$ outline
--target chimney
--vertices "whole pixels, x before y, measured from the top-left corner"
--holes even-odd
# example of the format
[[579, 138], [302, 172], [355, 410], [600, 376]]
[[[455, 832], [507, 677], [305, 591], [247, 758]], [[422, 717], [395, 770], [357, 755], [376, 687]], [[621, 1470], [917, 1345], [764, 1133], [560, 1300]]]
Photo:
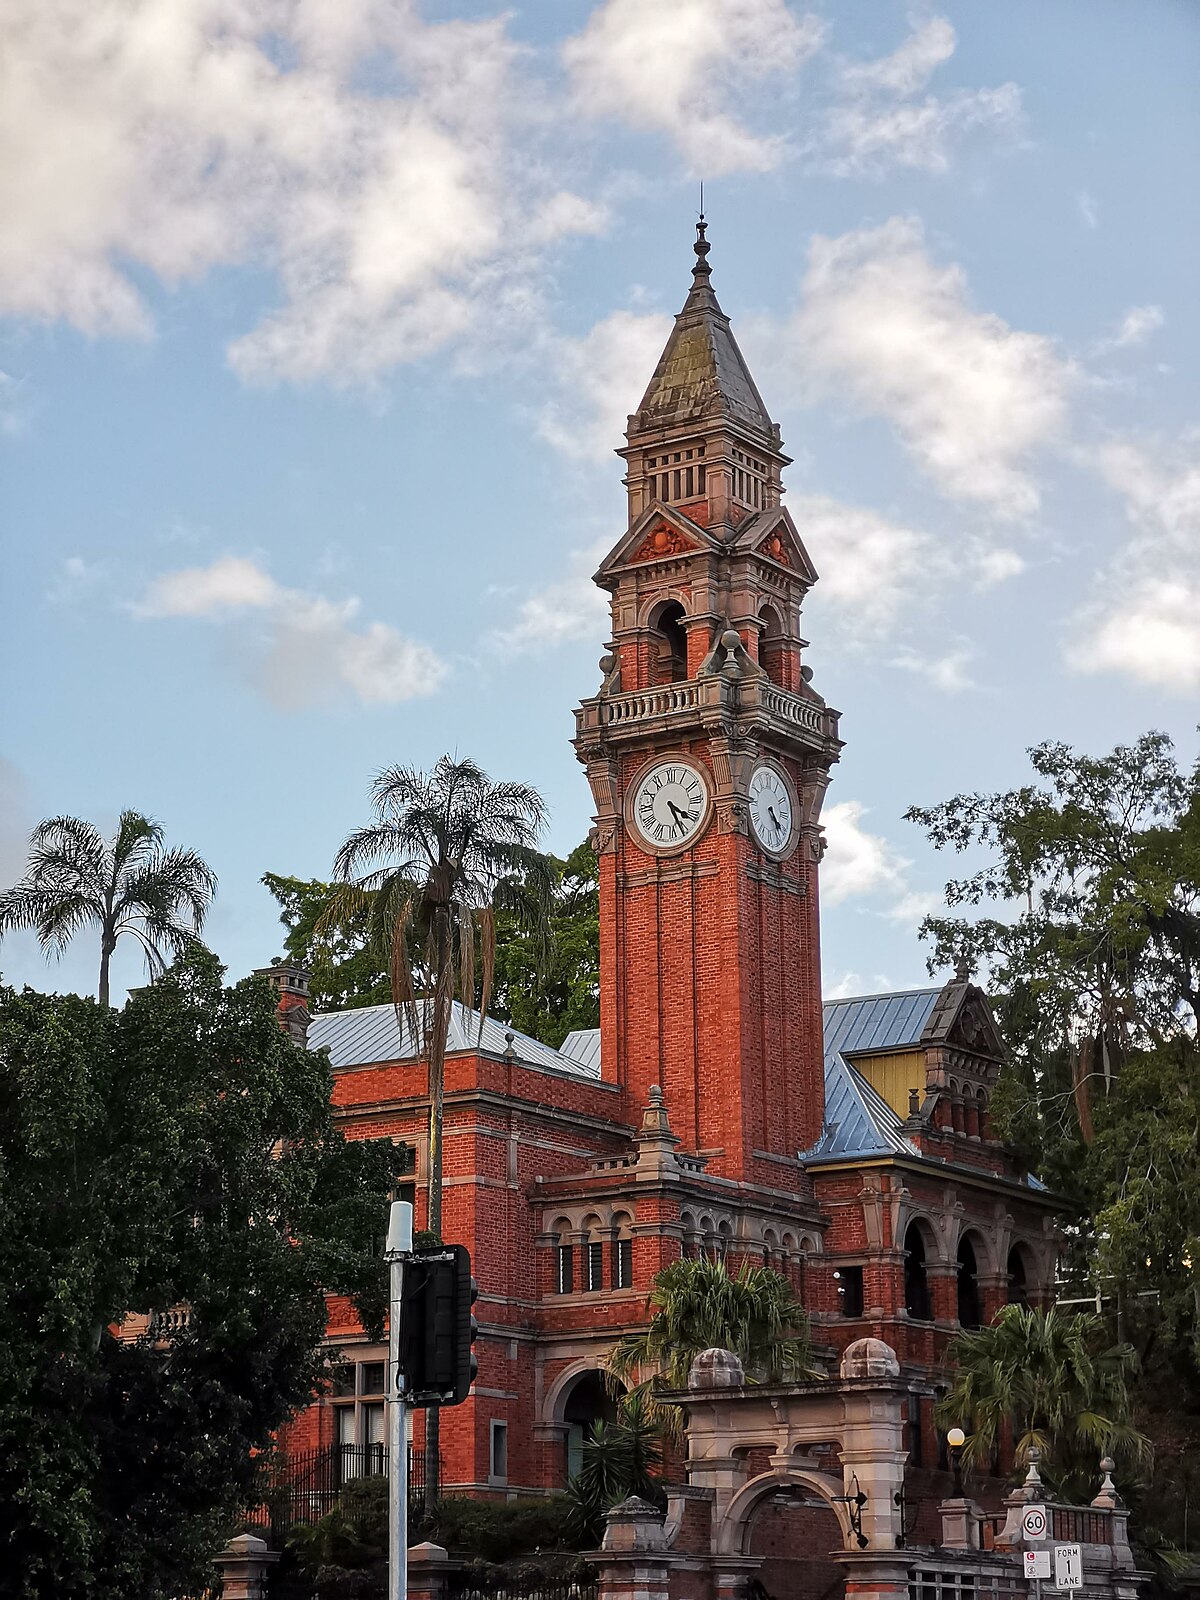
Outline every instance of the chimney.
[[298, 1047], [306, 1049], [307, 1033], [310, 1020], [309, 1007], [309, 970], [295, 963], [281, 962], [256, 970], [255, 975], [264, 977], [275, 991], [277, 999], [277, 1013], [281, 1027], [287, 1032]]

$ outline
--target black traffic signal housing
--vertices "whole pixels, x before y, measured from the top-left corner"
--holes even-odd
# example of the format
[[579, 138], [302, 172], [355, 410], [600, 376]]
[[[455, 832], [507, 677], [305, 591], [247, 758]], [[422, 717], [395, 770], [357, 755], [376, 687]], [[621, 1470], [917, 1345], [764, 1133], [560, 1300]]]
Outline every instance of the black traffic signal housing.
[[401, 1300], [400, 1337], [400, 1369], [405, 1381], [405, 1402], [414, 1406], [455, 1405], [466, 1399], [477, 1372], [477, 1360], [472, 1348], [477, 1336], [477, 1324], [472, 1309], [478, 1290], [471, 1273], [469, 1252], [462, 1244], [419, 1249], [405, 1260]]

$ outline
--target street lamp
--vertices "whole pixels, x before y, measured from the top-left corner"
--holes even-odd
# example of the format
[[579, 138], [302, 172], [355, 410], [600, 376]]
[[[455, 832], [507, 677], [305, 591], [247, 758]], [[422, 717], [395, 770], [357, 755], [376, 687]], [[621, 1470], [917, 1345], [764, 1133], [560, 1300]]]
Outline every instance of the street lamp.
[[947, 1438], [952, 1476], [952, 1494], [954, 1498], [963, 1498], [963, 1491], [961, 1454], [966, 1441], [966, 1435], [961, 1427], [955, 1426], [948, 1431]]

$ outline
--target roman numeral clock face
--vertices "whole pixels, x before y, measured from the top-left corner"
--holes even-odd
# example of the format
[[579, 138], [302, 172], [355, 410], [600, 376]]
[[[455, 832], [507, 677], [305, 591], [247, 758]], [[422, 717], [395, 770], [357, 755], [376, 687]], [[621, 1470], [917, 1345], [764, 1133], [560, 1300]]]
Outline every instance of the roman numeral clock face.
[[749, 788], [749, 817], [754, 836], [763, 850], [772, 855], [780, 856], [786, 853], [793, 839], [794, 827], [793, 805], [790, 789], [779, 770], [765, 763], [760, 763], [753, 772]]
[[707, 820], [709, 809], [709, 790], [706, 778], [699, 768], [683, 760], [666, 760], [654, 764], [643, 773], [631, 793], [628, 805], [628, 818], [641, 843], [659, 854], [684, 848], [701, 832]]

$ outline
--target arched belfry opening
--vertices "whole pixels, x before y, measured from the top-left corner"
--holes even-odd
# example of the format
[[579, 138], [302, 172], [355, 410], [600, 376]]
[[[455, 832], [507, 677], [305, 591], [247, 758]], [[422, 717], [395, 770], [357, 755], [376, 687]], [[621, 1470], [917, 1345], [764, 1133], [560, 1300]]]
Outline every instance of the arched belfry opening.
[[781, 687], [786, 687], [784, 680], [784, 637], [782, 623], [777, 609], [771, 604], [762, 605], [759, 614], [760, 627], [758, 656], [760, 665], [770, 680]]
[[654, 638], [654, 651], [652, 663], [653, 683], [657, 685], [686, 680], [687, 676], [687, 639], [684, 624], [685, 611], [678, 602], [669, 601], [656, 608], [651, 618], [651, 627]]

